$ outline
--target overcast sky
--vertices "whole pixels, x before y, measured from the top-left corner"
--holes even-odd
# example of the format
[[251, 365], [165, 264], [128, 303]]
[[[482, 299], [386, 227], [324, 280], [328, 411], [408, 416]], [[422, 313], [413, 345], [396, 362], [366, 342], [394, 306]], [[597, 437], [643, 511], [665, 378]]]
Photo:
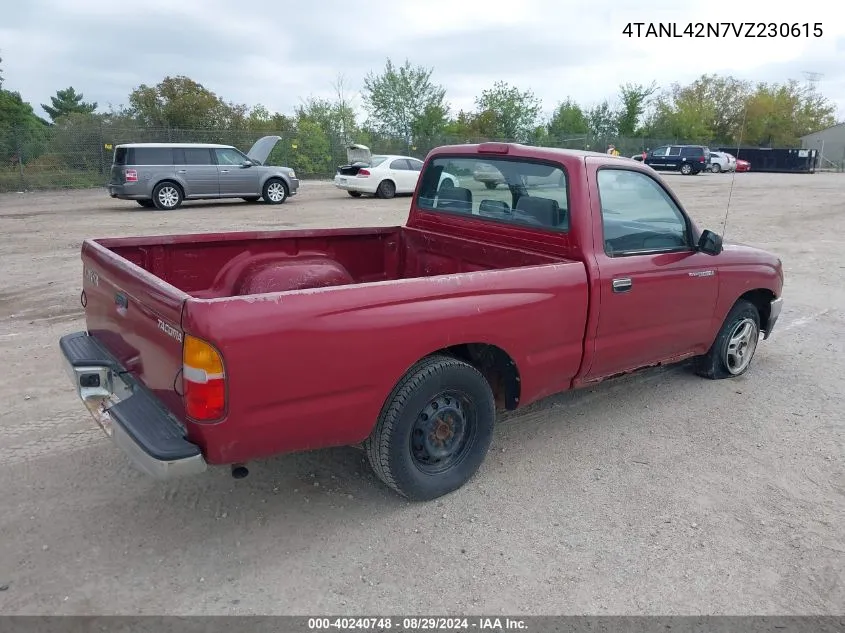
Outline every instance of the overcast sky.
[[[102, 106], [126, 104], [129, 92], [141, 83], [154, 84], [167, 75], [185, 74], [230, 101], [262, 105], [287, 114], [307, 96], [330, 96], [332, 83], [341, 72], [354, 93], [359, 90], [366, 72], [383, 68], [386, 57], [434, 68], [434, 79], [445, 86], [452, 109], [472, 109], [474, 96], [500, 79], [536, 93], [548, 111], [568, 95], [587, 106], [615, 96], [620, 82], [689, 82], [703, 73], [723, 73], [758, 81], [805, 80], [804, 71], [823, 73], [817, 89], [837, 103], [839, 119], [845, 116], [845, 22], [837, 18], [836, 1], [804, 3], [745, 0], [738, 2], [679, 2], [675, 0], [509, 0], [392, 0], [314, 0], [310, 2], [275, 0], [142, 0], [127, 3], [105, 0], [0, 0], [0, 51], [6, 88], [18, 91], [43, 115], [40, 106], [57, 90], [71, 85]], [[621, 32], [628, 22], [676, 22], [680, 32], [688, 22], [761, 22], [822, 23], [823, 37], [728, 38], [629, 38]]]

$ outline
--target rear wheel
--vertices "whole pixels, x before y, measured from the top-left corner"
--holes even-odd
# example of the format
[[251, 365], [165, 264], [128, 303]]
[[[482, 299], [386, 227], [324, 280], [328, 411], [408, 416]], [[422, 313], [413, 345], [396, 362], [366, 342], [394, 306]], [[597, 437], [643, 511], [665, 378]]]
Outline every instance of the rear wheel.
[[183, 195], [180, 187], [175, 182], [166, 181], [158, 184], [153, 191], [153, 202], [155, 207], [160, 210], [173, 210], [178, 208], [183, 203]]
[[376, 192], [377, 197], [384, 199], [389, 199], [394, 197], [396, 193], [396, 186], [392, 181], [388, 180], [383, 180], [379, 185]]
[[452, 357], [439, 355], [426, 358], [412, 367], [400, 381], [388, 398], [371, 435], [364, 444], [372, 468], [381, 481], [398, 493], [414, 501], [432, 500], [460, 488], [475, 474], [489, 450], [495, 419], [495, 407], [493, 393], [486, 379], [471, 365]]
[[692, 172], [692, 165], [688, 163], [683, 163], [680, 169], [681, 174], [686, 175], [690, 175]]
[[717, 163], [713, 163], [711, 166], [711, 171], [714, 173], [718, 173], [722, 170], [721, 169], [720, 165]]
[[356, 191], [347, 191], [348, 195], [354, 198], [358, 198], [361, 197], [362, 194], [360, 192]]
[[760, 333], [760, 316], [756, 307], [748, 301], [740, 299], [733, 307], [726, 318], [712, 346], [706, 355], [698, 359], [696, 369], [698, 374], [707, 378], [716, 379], [739, 376], [748, 370], [757, 347]]
[[270, 178], [265, 184], [262, 191], [262, 196], [266, 204], [281, 204], [285, 202], [288, 196], [288, 192], [286, 184], [280, 178]]

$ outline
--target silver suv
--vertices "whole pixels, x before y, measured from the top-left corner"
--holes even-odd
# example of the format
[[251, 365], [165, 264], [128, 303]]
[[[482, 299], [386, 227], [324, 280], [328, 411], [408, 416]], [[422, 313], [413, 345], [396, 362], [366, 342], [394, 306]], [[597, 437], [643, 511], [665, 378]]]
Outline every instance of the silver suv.
[[197, 199], [238, 198], [253, 202], [261, 198], [268, 204], [282, 204], [288, 197], [296, 194], [300, 184], [293, 169], [263, 165], [281, 136], [266, 136], [258, 140], [246, 155], [232, 146], [211, 144], [147, 143], [120, 144], [116, 146], [108, 186], [109, 195], [113, 198], [137, 201], [143, 207], [170, 210], [178, 208], [184, 200]]

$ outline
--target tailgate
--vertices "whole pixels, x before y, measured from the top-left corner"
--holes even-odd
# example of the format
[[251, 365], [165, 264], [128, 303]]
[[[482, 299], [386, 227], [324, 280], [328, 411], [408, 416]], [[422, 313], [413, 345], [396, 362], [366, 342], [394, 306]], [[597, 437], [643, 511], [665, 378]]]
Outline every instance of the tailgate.
[[144, 385], [172, 412], [184, 421], [184, 408], [177, 387], [182, 365], [182, 340], [181, 317], [183, 305], [188, 295], [95, 241], [86, 239], [82, 247], [82, 258], [84, 270], [83, 287], [83, 302], [88, 333], [96, 339], [133, 377]]

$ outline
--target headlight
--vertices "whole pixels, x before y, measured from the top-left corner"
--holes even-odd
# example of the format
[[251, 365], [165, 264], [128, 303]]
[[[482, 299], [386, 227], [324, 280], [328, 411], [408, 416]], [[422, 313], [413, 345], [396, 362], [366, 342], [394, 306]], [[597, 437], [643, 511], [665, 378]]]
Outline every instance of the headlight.
[[294, 179], [296, 178], [296, 175], [294, 171], [290, 171], [289, 174], [290, 177]]

